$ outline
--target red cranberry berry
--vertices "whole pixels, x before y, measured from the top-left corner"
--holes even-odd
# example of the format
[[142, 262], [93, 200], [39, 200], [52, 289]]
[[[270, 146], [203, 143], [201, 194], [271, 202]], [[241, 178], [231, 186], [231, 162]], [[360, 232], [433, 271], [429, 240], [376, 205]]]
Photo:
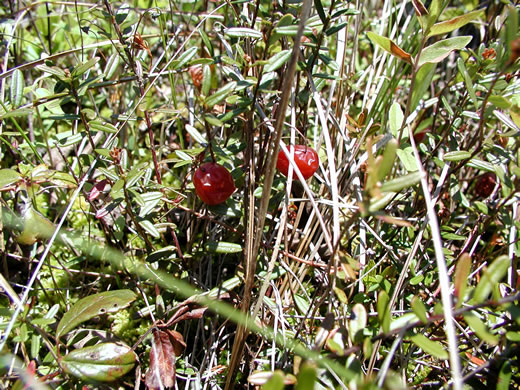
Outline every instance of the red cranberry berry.
[[496, 174], [489, 172], [480, 176], [477, 181], [475, 187], [475, 193], [479, 196], [483, 198], [487, 198], [492, 194], [496, 184]]
[[226, 168], [216, 163], [204, 163], [196, 170], [193, 179], [193, 181], [197, 195], [203, 202], [209, 205], [216, 205], [224, 202], [233, 194], [236, 189], [233, 178]]
[[[319, 166], [319, 160], [317, 152], [313, 149], [305, 145], [295, 145], [294, 147], [290, 147], [291, 152], [294, 148], [294, 158], [295, 162], [299, 169], [305, 179], [312, 177], [317, 170]], [[278, 170], [287, 177], [290, 163], [287, 157], [283, 151], [280, 151], [278, 156], [277, 165]]]

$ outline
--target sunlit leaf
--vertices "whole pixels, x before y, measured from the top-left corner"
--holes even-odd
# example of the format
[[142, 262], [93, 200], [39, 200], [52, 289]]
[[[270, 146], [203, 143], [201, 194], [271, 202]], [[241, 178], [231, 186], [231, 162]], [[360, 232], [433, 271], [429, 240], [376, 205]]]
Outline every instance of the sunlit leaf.
[[210, 242], [206, 243], [205, 248], [207, 251], [211, 252], [224, 254], [229, 253], [238, 253], [242, 252], [243, 249], [241, 245], [236, 243], [226, 242], [221, 241], [219, 242]]
[[232, 28], [228, 28], [224, 31], [225, 35], [230, 36], [228, 37], [243, 38], [249, 38], [260, 39], [263, 37], [262, 32], [254, 29], [241, 27], [234, 27]]
[[427, 63], [436, 63], [440, 62], [446, 58], [450, 53], [456, 50], [460, 50], [466, 47], [468, 43], [472, 40], [472, 36], [461, 36], [459, 37], [449, 38], [435, 43], [427, 47], [421, 52], [420, 57], [417, 63], [417, 67], [421, 68], [420, 67]]
[[474, 312], [468, 312], [464, 314], [464, 319], [471, 329], [479, 338], [490, 345], [494, 345], [498, 344], [499, 338], [495, 335], [490, 333], [487, 326], [485, 324]]
[[471, 157], [471, 153], [467, 151], [452, 151], [454, 152], [449, 152], [444, 154], [442, 158], [445, 161], [452, 161], [454, 162], [463, 160], [467, 159]]
[[411, 306], [413, 311], [422, 322], [426, 324], [428, 319], [428, 315], [427, 310], [424, 304], [419, 297], [415, 296], [414, 295], [411, 302]]
[[439, 359], [444, 360], [448, 359], [448, 353], [440, 343], [432, 340], [428, 338], [424, 335], [419, 333], [412, 336], [410, 338], [411, 341], [425, 352]]
[[391, 39], [384, 37], [372, 32], [367, 32], [367, 36], [372, 42], [372, 43], [377, 45], [387, 52], [406, 62], [410, 63], [412, 62], [411, 55], [402, 49], [395, 43]]
[[449, 20], [437, 23], [432, 26], [429, 31], [428, 36], [432, 36], [436, 35], [445, 34], [455, 30], [478, 18], [482, 16], [485, 11], [481, 9], [459, 16], [453, 18]]
[[504, 255], [499, 257], [486, 269], [484, 271], [480, 281], [474, 291], [473, 297], [473, 301], [477, 303], [483, 302], [486, 298], [487, 299], [492, 290], [502, 279], [506, 275], [507, 271], [511, 264], [511, 261], [508, 256]]
[[56, 332], [57, 339], [58, 338], [73, 329], [81, 323], [89, 320], [101, 314], [112, 313], [116, 312], [130, 305], [136, 298], [136, 294], [130, 290], [114, 290], [91, 295], [79, 300], [65, 313], [58, 325]]
[[381, 192], [397, 192], [414, 185], [418, 183], [420, 180], [421, 175], [420, 172], [415, 172], [402, 176], [396, 178], [385, 182], [381, 187]]
[[121, 343], [102, 343], [96, 345], [74, 350], [65, 356], [60, 360], [60, 364], [67, 373], [86, 381], [109, 382], [116, 380], [127, 373], [134, 367], [137, 357], [130, 347]]

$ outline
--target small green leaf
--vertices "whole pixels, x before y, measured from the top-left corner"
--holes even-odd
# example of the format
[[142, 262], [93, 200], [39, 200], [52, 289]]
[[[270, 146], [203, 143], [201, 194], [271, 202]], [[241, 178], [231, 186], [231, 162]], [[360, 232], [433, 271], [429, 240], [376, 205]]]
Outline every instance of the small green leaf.
[[298, 310], [300, 314], [304, 315], [308, 313], [310, 308], [310, 303], [307, 298], [302, 296], [302, 295], [295, 294], [294, 297], [294, 301]]
[[454, 283], [454, 292], [458, 299], [456, 307], [460, 307], [462, 305], [464, 296], [468, 281], [468, 276], [470, 272], [471, 268], [471, 256], [467, 253], [463, 253], [460, 257], [457, 263], [455, 272]]
[[451, 152], [445, 153], [443, 157], [442, 156], [443, 161], [452, 161], [454, 162], [464, 160], [470, 158], [472, 154], [470, 152], [466, 151], [455, 151]]
[[198, 29], [198, 31], [204, 44], [208, 50], [209, 53], [211, 57], [214, 57], [214, 49], [212, 45], [211, 41], [206, 33], [205, 31], [204, 33], [204, 29]]
[[277, 70], [287, 62], [291, 56], [292, 51], [290, 50], [282, 50], [269, 59], [268, 64], [264, 67], [264, 72], [271, 72]]
[[482, 16], [484, 11], [483, 8], [451, 19], [446, 21], [440, 22], [433, 25], [429, 30], [428, 37], [448, 33], [457, 29]]
[[90, 121], [89, 124], [90, 130], [95, 131], [100, 131], [108, 133], [117, 133], [118, 131], [117, 127], [107, 122], [97, 121]]
[[86, 381], [107, 382], [114, 381], [127, 373], [134, 367], [137, 357], [130, 347], [121, 343], [102, 343], [96, 345], [74, 350], [65, 356], [60, 360], [60, 364], [67, 373]]
[[508, 390], [511, 388], [510, 385], [512, 377], [512, 360], [510, 359], [506, 359], [501, 366], [500, 369], [498, 376], [498, 379], [495, 390]]
[[377, 170], [378, 177], [377, 178], [378, 181], [382, 181], [391, 171], [394, 165], [396, 155], [396, 151], [399, 144], [396, 138], [391, 138], [385, 147], [383, 154], [382, 159]]
[[398, 102], [394, 102], [390, 108], [389, 115], [389, 124], [390, 130], [393, 136], [396, 137], [398, 136], [398, 131], [401, 129], [404, 118], [404, 114], [403, 113], [400, 105]]
[[0, 189], [8, 186], [15, 183], [21, 179], [22, 177], [17, 171], [10, 169], [1, 169], [0, 172]]
[[63, 70], [57, 67], [53, 66], [52, 67], [45, 65], [40, 65], [36, 68], [40, 70], [40, 71], [48, 73], [58, 77], [60, 80], [65, 81], [70, 81], [70, 78], [67, 76]]
[[273, 46], [273, 45], [281, 36], [281, 34], [276, 33], [276, 28], [293, 25], [292, 24], [294, 20], [294, 16], [290, 14], [285, 14], [278, 22], [275, 28], [272, 32], [269, 39], [269, 46]]
[[210, 242], [206, 243], [205, 247], [206, 251], [223, 254], [235, 253], [239, 253], [243, 250], [241, 245], [239, 244], [221, 241], [219, 242]]
[[233, 81], [227, 84], [218, 90], [212, 95], [207, 98], [205, 102], [205, 103], [208, 107], [212, 107], [225, 99], [234, 91], [237, 86], [237, 83]]
[[472, 300], [476, 303], [480, 303], [487, 299], [492, 290], [501, 280], [507, 273], [507, 271], [511, 264], [511, 261], [507, 255], [504, 255], [497, 258], [484, 272], [477, 286], [474, 291], [473, 298]]
[[108, 58], [104, 71], [104, 75], [105, 79], [109, 79], [113, 76], [119, 65], [119, 55], [118, 53], [114, 53]]
[[466, 322], [476, 335], [482, 340], [487, 343], [491, 345], [497, 345], [500, 339], [495, 335], [490, 333], [487, 326], [485, 324], [474, 312], [468, 312], [463, 315]]
[[56, 337], [58, 338], [73, 329], [81, 323], [99, 315], [103, 314], [116, 312], [130, 305], [136, 298], [136, 294], [130, 290], [114, 290], [91, 295], [79, 300], [65, 313], [58, 325], [56, 332]]
[[203, 75], [201, 90], [201, 94], [204, 96], [207, 96], [211, 90], [212, 80], [211, 66], [207, 65], [202, 65]]
[[71, 74], [73, 78], [77, 78], [86, 72], [97, 63], [100, 59], [99, 57], [95, 57], [93, 58], [92, 58], [86, 62], [77, 66], [72, 72], [72, 74]]
[[406, 52], [390, 39], [379, 35], [375, 33], [371, 32], [367, 32], [367, 35], [371, 42], [384, 50], [394, 56], [408, 63], [412, 64], [412, 59], [410, 54]]
[[466, 47], [468, 43], [472, 40], [472, 36], [461, 36], [459, 37], [449, 38], [435, 43], [427, 47], [422, 51], [419, 59], [417, 63], [417, 67], [421, 68], [420, 67], [427, 63], [438, 63], [445, 59], [450, 53], [456, 50], [460, 50]]
[[463, 76], [469, 95], [473, 103], [476, 112], [478, 109], [478, 103], [477, 98], [473, 84], [473, 83], [467, 70], [465, 66], [464, 61], [460, 56], [457, 60], [457, 66], [461, 75]]
[[420, 172], [414, 172], [409, 174], [395, 178], [382, 184], [381, 188], [381, 192], [398, 192], [403, 189], [407, 188], [416, 184], [420, 181], [421, 176]]
[[411, 341], [425, 352], [439, 359], [444, 360], [448, 359], [449, 355], [442, 345], [438, 342], [431, 340], [422, 334], [416, 334], [410, 337]]
[[319, 17], [323, 25], [329, 24], [328, 23], [328, 19], [325, 14], [325, 13], [321, 0], [314, 0], [314, 5], [318, 14]]
[[[291, 36], [293, 37], [297, 35], [299, 25], [291, 25], [289, 26], [276, 27], [274, 30], [276, 34], [284, 36]], [[311, 28], [306, 26], [304, 28], [303, 35], [310, 35], [313, 33]]]
[[141, 220], [143, 221], [139, 221], [139, 225], [149, 234], [153, 237], [156, 238], [160, 238], [160, 234], [159, 232], [152, 222], [148, 220]]
[[23, 74], [18, 68], [13, 73], [11, 77], [10, 96], [11, 103], [14, 108], [18, 107], [21, 103], [23, 96], [24, 86], [25, 86]]
[[227, 28], [224, 32], [226, 36], [237, 38], [248, 38], [261, 39], [263, 36], [262, 32], [254, 29], [241, 27], [234, 27], [232, 28]]
[[185, 128], [192, 138], [201, 145], [207, 145], [207, 141], [205, 137], [194, 127], [188, 124], [186, 124]]
[[424, 304], [419, 297], [415, 296], [414, 296], [411, 301], [411, 306], [413, 311], [421, 321], [425, 324], [427, 323], [428, 319], [427, 310]]
[[191, 60], [196, 54], [198, 50], [198, 47], [194, 46], [182, 53], [176, 61], [174, 66], [172, 67], [175, 69], [179, 69], [181, 68]]
[[413, 148], [410, 146], [403, 149], [397, 149], [396, 153], [399, 159], [405, 168], [408, 172], [414, 172], [418, 171], [418, 167], [413, 152]]
[[120, 8], [116, 11], [115, 19], [116, 23], [120, 25], [120, 24], [124, 22], [128, 16], [131, 9], [129, 5], [124, 3], [123, 3]]
[[377, 308], [378, 318], [382, 328], [383, 332], [388, 332], [390, 328], [390, 324], [391, 316], [389, 308], [389, 303], [390, 299], [388, 294], [385, 290], [381, 290], [378, 296], [377, 303]]

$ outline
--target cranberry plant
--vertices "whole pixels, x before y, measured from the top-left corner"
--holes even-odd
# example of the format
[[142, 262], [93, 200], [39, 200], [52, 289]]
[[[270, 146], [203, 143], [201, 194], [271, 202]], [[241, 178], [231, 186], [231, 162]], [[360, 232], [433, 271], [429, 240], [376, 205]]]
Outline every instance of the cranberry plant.
[[520, 382], [518, 347], [520, 340], [518, 238], [520, 102], [518, 4], [511, 2], [409, 2], [267, 1], [137, 1], [130, 3], [11, 2], [0, 10], [0, 29], [4, 50], [0, 51], [0, 236], [2, 260], [0, 307], [0, 385], [6, 388], [226, 388], [449, 388], [516, 388]]

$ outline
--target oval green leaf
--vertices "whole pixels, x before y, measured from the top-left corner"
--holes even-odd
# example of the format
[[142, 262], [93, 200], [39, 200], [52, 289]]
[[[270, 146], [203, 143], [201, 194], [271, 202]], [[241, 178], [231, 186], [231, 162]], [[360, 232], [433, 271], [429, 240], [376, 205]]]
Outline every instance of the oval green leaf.
[[56, 337], [58, 338], [73, 329], [81, 323], [101, 314], [112, 313], [116, 312], [130, 305], [136, 298], [136, 294], [130, 290], [116, 290], [114, 291], [109, 291], [92, 295], [85, 298], [81, 299], [73, 305], [69, 311], [65, 313], [58, 325], [56, 332]]
[[205, 102], [208, 107], [212, 107], [222, 101], [234, 91], [237, 85], [237, 83], [233, 81], [227, 84], [223, 87], [218, 90], [212, 95], [207, 98]]
[[427, 63], [436, 63], [440, 62], [446, 58], [451, 52], [456, 50], [460, 50], [466, 47], [468, 43], [472, 40], [472, 36], [461, 36], [459, 37], [449, 38], [435, 43], [425, 48], [422, 52], [418, 61], [417, 66], [418, 68]]
[[444, 155], [442, 159], [444, 160], [442, 161], [452, 161], [454, 162], [463, 160], [467, 159], [471, 157], [471, 153], [467, 151], [456, 151], [452, 152], [449, 152], [445, 154]]
[[228, 37], [243, 38], [252, 38], [259, 39], [263, 37], [262, 32], [259, 31], [254, 29], [238, 27], [233, 27], [235, 28], [227, 28], [225, 31], [225, 35], [230, 36]]
[[178, 69], [181, 68], [187, 63], [196, 55], [198, 48], [196, 47], [191, 47], [191, 48], [185, 51], [177, 60], [174, 66], [174, 69]]
[[107, 122], [97, 121], [90, 121], [89, 124], [90, 130], [96, 131], [100, 131], [108, 133], [117, 133], [118, 131], [117, 127]]
[[396, 57], [408, 63], [411, 63], [411, 55], [406, 52], [390, 39], [377, 34], [372, 32], [367, 32], [367, 36], [373, 44], [378, 46], [387, 52]]
[[428, 316], [427, 315], [427, 310], [424, 304], [420, 299], [419, 297], [415, 296], [414, 296], [411, 301], [411, 306], [413, 311], [422, 322], [426, 324]]
[[97, 63], [100, 59], [99, 57], [96, 57], [92, 58], [86, 62], [77, 66], [72, 72], [72, 78], [76, 78], [80, 76], [86, 72]]
[[433, 341], [428, 338], [422, 334], [416, 334], [412, 336], [411, 335], [410, 339], [414, 344], [420, 348], [425, 352], [439, 359], [444, 360], [448, 359], [449, 356], [447, 352], [439, 342]]
[[498, 344], [499, 338], [495, 335], [489, 332], [488, 328], [484, 322], [473, 312], [468, 312], [463, 315], [466, 322], [475, 334], [483, 341], [493, 346]]
[[18, 68], [13, 73], [11, 78], [10, 97], [11, 102], [13, 107], [14, 108], [18, 107], [21, 103], [23, 95], [24, 85], [24, 81], [23, 74]]
[[433, 25], [430, 29], [428, 35], [429, 37], [442, 34], [445, 34], [455, 30], [480, 17], [483, 13], [484, 9], [480, 9], [451, 19], [446, 21], [440, 22]]
[[133, 367], [137, 359], [136, 355], [129, 346], [121, 343], [102, 343], [96, 345], [74, 350], [70, 353], [61, 359], [60, 364], [67, 373], [86, 381], [105, 382], [110, 382], [116, 380], [130, 371]]
[[382, 289], [378, 296], [377, 302], [377, 306], [378, 318], [381, 324], [382, 329], [385, 333], [389, 331], [390, 327], [391, 313], [390, 315], [389, 304], [390, 298], [387, 292]]
[[511, 261], [507, 255], [504, 255], [499, 257], [486, 269], [477, 286], [474, 291], [473, 300], [476, 304], [482, 302], [487, 299], [492, 290], [494, 286], [498, 284], [502, 278], [506, 275], [507, 271], [511, 264]]
[[210, 242], [206, 243], [205, 247], [206, 251], [223, 254], [236, 253], [242, 252], [242, 245], [238, 244], [220, 241], [222, 242]]
[[268, 64], [264, 67], [264, 72], [269, 72], [277, 70], [287, 62], [291, 56], [292, 51], [290, 50], [282, 50], [269, 59]]
[[420, 172], [414, 172], [409, 174], [395, 178], [382, 184], [381, 188], [381, 192], [398, 192], [404, 189], [414, 185], [420, 181]]

